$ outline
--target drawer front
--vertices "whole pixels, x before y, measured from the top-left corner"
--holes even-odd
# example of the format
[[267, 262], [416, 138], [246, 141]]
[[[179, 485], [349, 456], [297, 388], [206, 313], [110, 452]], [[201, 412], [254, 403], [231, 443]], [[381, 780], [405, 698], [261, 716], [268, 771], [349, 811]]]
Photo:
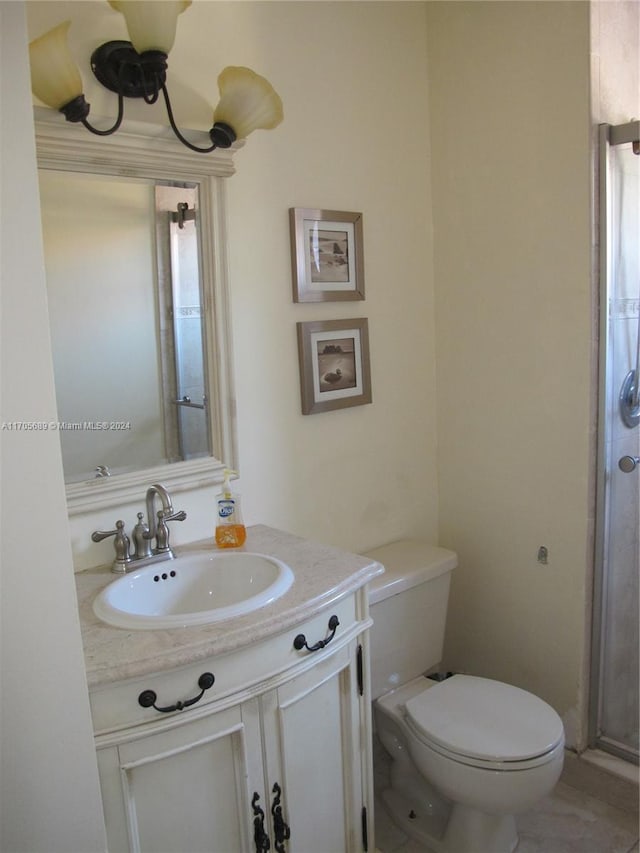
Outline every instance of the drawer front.
[[[320, 611], [312, 617], [284, 631], [258, 643], [248, 645], [229, 654], [207, 658], [197, 663], [90, 690], [90, 699], [95, 736], [107, 735], [126, 728], [152, 722], [163, 728], [184, 722], [184, 715], [199, 716], [203, 709], [215, 702], [222, 706], [236, 702], [276, 685], [299, 670], [303, 670], [340, 647], [367, 624], [358, 620], [355, 594], [351, 594]], [[293, 641], [302, 636], [304, 644], [299, 638], [295, 649]]]

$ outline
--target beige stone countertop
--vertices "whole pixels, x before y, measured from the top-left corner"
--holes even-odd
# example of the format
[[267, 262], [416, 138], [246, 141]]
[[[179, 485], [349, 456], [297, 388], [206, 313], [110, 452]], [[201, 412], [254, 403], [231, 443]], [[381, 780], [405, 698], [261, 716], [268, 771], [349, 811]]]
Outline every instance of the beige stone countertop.
[[[75, 575], [88, 685], [93, 687], [125, 679], [138, 677], [192, 663], [213, 655], [225, 654], [278, 633], [310, 617], [317, 611], [361, 587], [383, 571], [383, 567], [371, 559], [289, 534], [264, 525], [257, 525], [247, 528], [247, 541], [241, 550], [257, 552], [278, 558], [292, 569], [295, 577], [291, 588], [276, 601], [249, 614], [208, 625], [156, 630], [135, 630], [112, 627], [98, 619], [92, 608], [93, 599], [106, 585], [117, 579], [108, 566], [81, 572]], [[176, 548], [176, 555], [197, 549], [218, 551], [211, 539]]]

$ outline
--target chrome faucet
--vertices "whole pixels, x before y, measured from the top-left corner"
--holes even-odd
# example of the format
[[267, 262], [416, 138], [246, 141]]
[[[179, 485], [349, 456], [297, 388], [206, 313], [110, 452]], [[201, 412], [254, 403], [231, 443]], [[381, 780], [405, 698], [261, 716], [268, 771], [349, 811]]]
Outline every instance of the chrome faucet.
[[[152, 563], [173, 559], [175, 555], [169, 544], [169, 531], [168, 522], [186, 520], [186, 512], [182, 511], [174, 512], [170, 496], [166, 488], [158, 483], [149, 487], [146, 494], [146, 504], [148, 523], [145, 523], [143, 513], [137, 513], [138, 522], [133, 529], [134, 554], [130, 553], [130, 540], [125, 531], [125, 523], [119, 519], [114, 530], [106, 531], [94, 531], [91, 537], [92, 541], [99, 542], [110, 536], [114, 536], [115, 557], [111, 570], [116, 573], [124, 573]], [[160, 498], [162, 508], [155, 513], [155, 503], [156, 495]], [[155, 538], [155, 547], [151, 546]]]

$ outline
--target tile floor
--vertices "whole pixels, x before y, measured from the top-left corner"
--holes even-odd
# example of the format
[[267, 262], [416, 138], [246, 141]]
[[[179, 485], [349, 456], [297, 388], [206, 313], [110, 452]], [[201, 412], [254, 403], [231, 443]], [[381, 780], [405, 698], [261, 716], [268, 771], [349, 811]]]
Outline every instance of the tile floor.
[[[518, 817], [520, 841], [516, 853], [639, 853], [638, 787], [567, 753], [563, 774], [553, 793], [532, 810]], [[378, 794], [387, 786], [389, 759], [379, 743], [374, 741], [374, 782], [376, 794], [376, 814], [375, 819], [376, 847], [379, 853], [431, 853], [428, 849], [412, 840], [391, 821]]]

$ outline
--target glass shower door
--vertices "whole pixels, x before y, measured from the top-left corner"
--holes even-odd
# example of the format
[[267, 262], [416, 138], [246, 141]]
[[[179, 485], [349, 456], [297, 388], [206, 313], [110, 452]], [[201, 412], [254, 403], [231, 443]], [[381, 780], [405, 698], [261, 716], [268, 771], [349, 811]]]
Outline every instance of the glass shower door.
[[601, 299], [601, 410], [600, 415], [598, 552], [595, 591], [591, 744], [628, 760], [638, 762], [639, 693], [639, 653], [640, 455], [639, 349], [640, 345], [640, 147], [631, 141], [638, 136], [638, 121], [618, 128], [603, 127], [601, 135], [601, 265], [603, 284]]

